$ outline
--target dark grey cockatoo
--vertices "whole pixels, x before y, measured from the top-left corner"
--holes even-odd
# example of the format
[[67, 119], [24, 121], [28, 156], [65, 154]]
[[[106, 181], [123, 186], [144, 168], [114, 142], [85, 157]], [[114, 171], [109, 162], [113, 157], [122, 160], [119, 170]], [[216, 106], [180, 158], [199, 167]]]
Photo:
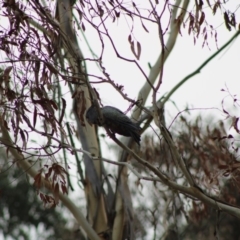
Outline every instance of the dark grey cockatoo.
[[116, 133], [124, 136], [131, 137], [132, 137], [137, 144], [140, 145], [140, 130], [141, 130], [140, 126], [136, 123], [132, 122], [130, 118], [128, 118], [125, 114], [115, 107], [107, 106], [100, 108], [100, 110], [103, 116], [103, 120], [102, 124], [101, 124], [99, 116], [97, 109], [93, 104], [87, 111], [86, 113], [86, 117], [87, 121], [91, 124], [95, 124], [99, 126], [104, 126], [109, 129], [112, 133]]

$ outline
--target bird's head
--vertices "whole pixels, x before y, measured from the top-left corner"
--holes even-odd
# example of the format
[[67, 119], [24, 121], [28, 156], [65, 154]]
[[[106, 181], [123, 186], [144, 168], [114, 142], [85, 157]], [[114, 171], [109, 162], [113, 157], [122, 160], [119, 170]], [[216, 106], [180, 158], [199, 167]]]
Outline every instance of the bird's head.
[[[87, 110], [86, 114], [86, 118], [88, 122], [90, 125], [95, 124], [101, 126], [103, 125], [103, 119], [102, 121], [99, 115], [101, 115], [98, 112], [97, 108], [93, 105]], [[101, 112], [101, 107], [100, 110]]]
[[98, 115], [97, 111], [94, 105], [93, 105], [87, 110], [86, 114], [86, 118], [88, 122], [90, 125], [95, 124], [97, 123]]

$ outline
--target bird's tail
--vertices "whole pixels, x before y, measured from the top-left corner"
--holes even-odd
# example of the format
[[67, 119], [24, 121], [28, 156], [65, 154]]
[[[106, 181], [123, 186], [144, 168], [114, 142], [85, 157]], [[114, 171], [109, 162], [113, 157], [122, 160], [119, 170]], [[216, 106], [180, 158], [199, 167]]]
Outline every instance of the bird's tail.
[[131, 129], [130, 134], [131, 136], [138, 145], [140, 146], [140, 140], [141, 142], [140, 133], [141, 129], [139, 125], [136, 123], [135, 122], [134, 127], [135, 128]]

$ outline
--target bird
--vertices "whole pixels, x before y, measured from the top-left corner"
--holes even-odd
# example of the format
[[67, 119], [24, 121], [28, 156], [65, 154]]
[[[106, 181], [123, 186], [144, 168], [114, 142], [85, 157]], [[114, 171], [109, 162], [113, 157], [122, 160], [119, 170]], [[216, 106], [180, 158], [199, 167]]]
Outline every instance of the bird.
[[100, 121], [100, 117], [97, 110], [96, 106], [92, 105], [93, 106], [90, 106], [86, 112], [86, 118], [88, 122], [90, 125], [94, 124], [99, 126], [103, 126], [107, 128], [114, 134], [116, 133], [127, 137], [132, 137], [137, 144], [140, 145], [141, 138], [140, 137], [140, 131], [141, 129], [138, 123], [135, 123], [121, 111], [118, 109], [114, 107], [110, 106], [105, 106], [101, 108], [100, 109], [103, 119], [104, 120]]

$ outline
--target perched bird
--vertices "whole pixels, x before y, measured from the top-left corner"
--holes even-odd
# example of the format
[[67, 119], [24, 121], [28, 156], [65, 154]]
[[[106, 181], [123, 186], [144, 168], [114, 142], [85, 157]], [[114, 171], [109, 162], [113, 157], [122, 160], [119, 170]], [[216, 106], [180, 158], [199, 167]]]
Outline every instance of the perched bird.
[[93, 104], [87, 111], [86, 113], [86, 117], [87, 121], [91, 124], [95, 124], [99, 126], [104, 126], [109, 129], [112, 133], [116, 133], [124, 136], [131, 137], [132, 137], [137, 144], [140, 145], [140, 130], [141, 130], [140, 126], [136, 123], [132, 122], [130, 118], [128, 118], [125, 114], [115, 107], [107, 106], [100, 108], [103, 118], [102, 125], [101, 123], [97, 109]]

